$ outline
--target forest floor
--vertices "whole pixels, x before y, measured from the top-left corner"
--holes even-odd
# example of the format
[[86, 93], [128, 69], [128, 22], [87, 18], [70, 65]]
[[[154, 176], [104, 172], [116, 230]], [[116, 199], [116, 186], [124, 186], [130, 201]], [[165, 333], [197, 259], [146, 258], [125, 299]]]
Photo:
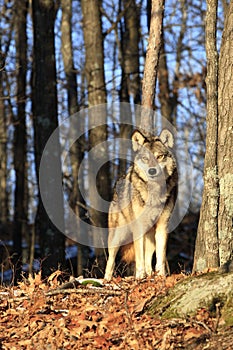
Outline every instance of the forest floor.
[[148, 313], [148, 308], [153, 300], [159, 296], [166, 295], [169, 289], [182, 279], [186, 278], [183, 274], [169, 276], [165, 279], [157, 276], [138, 281], [133, 278], [116, 278], [110, 283], [103, 283], [103, 287], [90, 285], [78, 285], [74, 288], [70, 288], [70, 284], [66, 284], [61, 287], [59, 282], [60, 272], [56, 271], [44, 284], [40, 275], [26, 279], [16, 287], [0, 287], [0, 349], [27, 349], [34, 350], [80, 349], [157, 349], [161, 350], [172, 349], [215, 349], [233, 349], [233, 328], [226, 327], [220, 315], [215, 315], [203, 308], [198, 310], [195, 316], [181, 319], [162, 319], [158, 316], [153, 316]]

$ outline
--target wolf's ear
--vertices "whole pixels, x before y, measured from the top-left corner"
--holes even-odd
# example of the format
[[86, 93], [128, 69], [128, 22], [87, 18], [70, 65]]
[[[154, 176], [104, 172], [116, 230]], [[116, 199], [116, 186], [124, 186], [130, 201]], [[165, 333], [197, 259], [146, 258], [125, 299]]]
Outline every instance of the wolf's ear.
[[159, 137], [165, 146], [170, 147], [168, 148], [172, 148], [174, 145], [174, 139], [173, 134], [167, 129], [163, 129]]
[[142, 145], [144, 144], [146, 138], [145, 137], [140, 131], [136, 130], [133, 133], [131, 138], [133, 143], [133, 149], [135, 152], [139, 150]]

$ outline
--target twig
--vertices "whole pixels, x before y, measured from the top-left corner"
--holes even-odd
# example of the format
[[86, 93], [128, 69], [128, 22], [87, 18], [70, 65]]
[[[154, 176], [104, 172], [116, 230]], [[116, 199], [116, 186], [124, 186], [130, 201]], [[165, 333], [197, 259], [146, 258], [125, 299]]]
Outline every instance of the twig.
[[220, 303], [216, 303], [216, 323], [214, 329], [214, 333], [217, 333], [218, 325], [219, 325], [220, 315], [221, 317], [220, 312], [220, 305], [221, 307]]
[[192, 323], [195, 323], [201, 326], [206, 329], [209, 333], [212, 333], [213, 332], [210, 327], [209, 327], [203, 322], [199, 321], [195, 321]]
[[89, 208], [91, 207], [86, 206], [86, 205], [79, 201], [76, 201], [76, 204], [85, 210], [86, 210], [86, 218], [88, 218], [90, 220], [91, 224], [95, 226], [95, 222], [94, 221], [89, 214], [90, 209]]
[[135, 328], [134, 330], [132, 319], [127, 303], [129, 291], [125, 291], [125, 295], [124, 302], [125, 309], [129, 324], [130, 324], [130, 326], [135, 332], [136, 334]]
[[108, 35], [111, 31], [115, 29], [123, 16], [124, 16], [128, 9], [131, 5], [132, 4], [132, 0], [128, 2], [124, 9], [118, 15], [115, 22], [111, 21], [111, 19], [107, 14], [102, 7], [100, 8], [102, 15], [103, 15], [108, 19], [111, 24], [110, 28], [107, 29], [103, 34], [104, 37]]
[[58, 289], [50, 291], [45, 294], [47, 296], [52, 296], [60, 294], [70, 294], [74, 293], [81, 294], [88, 294], [113, 295], [122, 295], [122, 292], [120, 291], [109, 290], [101, 288], [78, 288], [76, 289]]
[[135, 329], [134, 324], [132, 320], [132, 316], [129, 310], [127, 303], [129, 292], [130, 291], [126, 290], [125, 293], [124, 303], [125, 309], [129, 324], [131, 329], [134, 333], [135, 339], [137, 342], [139, 347], [138, 338], [140, 337], [140, 333]]

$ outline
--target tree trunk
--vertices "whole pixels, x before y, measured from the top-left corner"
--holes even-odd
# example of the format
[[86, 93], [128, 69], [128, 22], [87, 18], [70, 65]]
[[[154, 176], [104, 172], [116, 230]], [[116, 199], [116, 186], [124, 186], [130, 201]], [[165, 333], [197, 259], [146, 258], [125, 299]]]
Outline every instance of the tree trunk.
[[[62, 12], [61, 30], [62, 46], [62, 53], [67, 85], [68, 107], [69, 115], [71, 116], [79, 111], [78, 101], [77, 86], [76, 73], [74, 67], [72, 40], [72, 29], [71, 25], [72, 19], [72, 0], [61, 0]], [[85, 217], [85, 212], [83, 208], [85, 206], [85, 202], [82, 197], [79, 188], [78, 178], [79, 168], [84, 156], [84, 138], [81, 136], [70, 148], [70, 156], [72, 171], [72, 189], [69, 200], [71, 207], [77, 215], [81, 218]], [[78, 244], [78, 254], [77, 275], [83, 275], [83, 268], [86, 268], [86, 261], [87, 257], [85, 253], [85, 248], [77, 242]], [[82, 202], [83, 207], [77, 204]], [[77, 118], [79, 117], [77, 113]]]
[[217, 225], [218, 205], [218, 193], [217, 156], [217, 146], [218, 110], [218, 57], [216, 43], [217, 9], [218, 0], [209, 0], [207, 3], [206, 26], [206, 43], [207, 65], [207, 76], [206, 80], [207, 90], [207, 115], [206, 119], [207, 123], [206, 144], [206, 150], [204, 172], [204, 189], [197, 236], [194, 260], [194, 270], [201, 271], [208, 267], [217, 267], [219, 263], [218, 250], [218, 229]]
[[[82, 0], [83, 28], [86, 60], [85, 69], [86, 78], [88, 86], [88, 104], [90, 108], [97, 105], [106, 103], [106, 91], [104, 71], [103, 38], [100, 11], [100, 7], [101, 1], [91, 0]], [[98, 163], [104, 155], [100, 151], [96, 152], [94, 148], [96, 145], [107, 140], [107, 131], [106, 116], [101, 106], [99, 110], [98, 108], [88, 110], [90, 114], [89, 125], [89, 148], [92, 149], [92, 155], [89, 154], [88, 163], [89, 183], [89, 187], [88, 191], [91, 197], [89, 215], [94, 226], [107, 227], [107, 214], [94, 209], [98, 206], [99, 201], [97, 197], [92, 195], [95, 193], [96, 188], [101, 197], [105, 200], [109, 201], [111, 194], [111, 184], [109, 172], [109, 165], [105, 164], [98, 172], [96, 179], [93, 175], [98, 167]], [[101, 122], [101, 126], [96, 127], [90, 124], [90, 120], [93, 120], [93, 114], [91, 118], [92, 110], [95, 115], [97, 122]], [[103, 250], [96, 249], [96, 253], [97, 257], [103, 255]]]
[[88, 85], [88, 103], [89, 107], [104, 103], [106, 103], [106, 92], [104, 72], [103, 40], [102, 28], [101, 24], [100, 7], [101, 1], [87, 0], [82, 0], [81, 3], [82, 7], [83, 19], [83, 28], [85, 48], [85, 52], [86, 62], [85, 69], [86, 77]]
[[169, 72], [167, 64], [167, 60], [166, 56], [164, 39], [163, 38], [161, 45], [161, 51], [159, 63], [158, 79], [159, 83], [159, 93], [158, 95], [160, 103], [161, 109], [161, 113], [162, 117], [166, 118], [169, 122], [172, 122], [173, 109], [172, 100], [172, 92], [170, 88], [169, 81]]
[[71, 26], [72, 12], [72, 0], [61, 0], [62, 13], [61, 30], [61, 37], [62, 45], [61, 49], [66, 78], [67, 85], [68, 105], [68, 109], [70, 116], [78, 112], [78, 103], [76, 73], [75, 74], [73, 55]]
[[218, 222], [217, 220], [219, 247], [219, 254], [220, 266], [227, 264], [233, 259], [233, 172], [232, 168], [233, 146], [233, 74], [232, 70], [233, 62], [233, 48], [232, 44], [233, 40], [233, 0], [231, 0], [226, 16], [222, 38], [219, 61], [218, 107], [218, 135], [217, 164], [219, 183]]
[[175, 72], [173, 80], [171, 84], [171, 89], [169, 82], [169, 72], [167, 64], [167, 56], [165, 48], [164, 33], [162, 33], [161, 51], [160, 55], [158, 76], [159, 84], [159, 95], [158, 95], [161, 107], [161, 115], [165, 118], [175, 126], [178, 102], [179, 84], [179, 77], [180, 73], [181, 61], [183, 49], [183, 40], [186, 32], [187, 22], [187, 0], [181, 0], [182, 15], [182, 19], [181, 26], [177, 43], [176, 48], [176, 57]]
[[[159, 92], [158, 96], [160, 103], [161, 109], [161, 113], [162, 117], [166, 118], [169, 122], [172, 122], [172, 115], [173, 111], [172, 102], [172, 92], [170, 88], [169, 79], [169, 70], [167, 64], [167, 58], [166, 54], [164, 36], [164, 32], [162, 31], [161, 45], [160, 52], [159, 61], [158, 74]], [[147, 21], [148, 31], [150, 31], [151, 13], [151, 7], [152, 5], [151, 0], [147, 0]]]
[[[120, 43], [121, 41], [120, 54], [121, 59], [120, 62], [122, 71], [121, 79], [120, 98], [120, 102], [130, 102], [130, 94], [133, 95], [133, 100], [135, 104], [140, 104], [141, 98], [141, 87], [139, 67], [139, 52], [140, 20], [137, 6], [135, 1], [127, 0], [123, 0], [124, 12], [123, 22], [120, 23]], [[123, 139], [130, 139], [132, 132], [132, 122], [130, 105], [129, 107], [125, 104], [121, 106], [122, 110], [120, 114], [120, 132], [119, 137]], [[128, 166], [128, 163], [126, 159], [119, 159], [118, 174], [118, 178], [125, 174]], [[124, 147], [120, 141], [119, 148], [119, 154], [124, 154]]]
[[[5, 106], [3, 88], [3, 76], [5, 64], [5, 58], [2, 52], [0, 51], [0, 224], [4, 224], [7, 222], [8, 218], [7, 192], [7, 136], [6, 123]], [[1, 37], [0, 39], [0, 49], [1, 51]]]
[[140, 104], [141, 100], [140, 87], [139, 58], [139, 46], [138, 48], [140, 34], [139, 33], [140, 26], [139, 11], [136, 2], [131, 0], [123, 0], [125, 14], [124, 15], [124, 26], [125, 30], [122, 34], [122, 65], [124, 72], [126, 76], [127, 83], [128, 93], [133, 95], [133, 99], [135, 104]]
[[27, 214], [25, 211], [25, 200], [26, 156], [26, 113], [25, 109], [26, 103], [26, 82], [27, 60], [27, 45], [26, 22], [28, 7], [28, 0], [22, 1], [17, 0], [15, 6], [15, 10], [17, 14], [16, 19], [16, 53], [18, 70], [17, 75], [17, 115], [14, 121], [14, 164], [16, 181], [15, 184], [14, 209], [13, 249], [14, 253], [13, 261], [15, 270], [15, 274], [13, 277], [16, 281], [20, 279], [22, 263], [22, 233]]
[[233, 51], [230, 43], [233, 38], [233, 1], [229, 4], [229, 8], [226, 17], [222, 39], [219, 63], [216, 42], [217, 4], [217, 0], [210, 0], [207, 2], [206, 33], [207, 73], [207, 129], [206, 150], [204, 174], [204, 189], [194, 257], [194, 271], [202, 271], [207, 268], [228, 265], [232, 259], [233, 239], [233, 232], [232, 223], [233, 209], [232, 205], [233, 201], [232, 152], [233, 146], [233, 133], [232, 122], [233, 118], [232, 109], [233, 86], [232, 85], [233, 78], [232, 73], [233, 55]]
[[[152, 0], [151, 5], [151, 11], [150, 30], [144, 70], [144, 74], [142, 86], [142, 106], [145, 107], [145, 111], [143, 108], [143, 114], [141, 117], [141, 127], [147, 132], [153, 128], [153, 123], [151, 110], [153, 110], [158, 69], [161, 44], [163, 24], [164, 4], [164, 0]], [[148, 113], [145, 112], [148, 107]]]
[[[37, 178], [39, 181], [39, 169], [41, 157], [45, 146], [50, 136], [58, 125], [57, 110], [56, 70], [55, 59], [54, 34], [54, 25], [57, 9], [57, 5], [55, 1], [33, 0], [32, 4], [34, 28], [34, 70], [33, 101], [34, 127], [36, 170]], [[48, 276], [52, 270], [63, 266], [64, 262], [64, 252], [65, 244], [64, 235], [54, 225], [50, 220], [44, 208], [40, 194], [39, 195], [39, 201], [35, 224], [36, 226], [36, 233], [39, 237], [42, 259], [42, 272], [43, 276]], [[56, 186], [54, 182], [54, 192], [47, 193], [47, 198], [48, 202], [57, 207], [57, 214], [61, 221], [64, 216], [63, 201], [62, 192]], [[56, 168], [61, 175], [60, 150], [59, 140], [57, 138], [53, 154], [54, 157], [52, 165], [45, 161], [45, 171], [51, 172], [50, 168]], [[51, 185], [53, 179], [48, 179]], [[53, 198], [56, 197], [56, 202]]]

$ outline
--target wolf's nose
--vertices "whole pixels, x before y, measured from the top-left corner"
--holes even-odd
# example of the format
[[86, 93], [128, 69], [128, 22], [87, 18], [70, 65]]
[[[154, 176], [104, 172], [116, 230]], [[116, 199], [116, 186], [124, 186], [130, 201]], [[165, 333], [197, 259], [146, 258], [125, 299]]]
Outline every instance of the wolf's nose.
[[153, 176], [156, 175], [157, 171], [157, 169], [155, 168], [150, 168], [148, 171], [149, 175]]

